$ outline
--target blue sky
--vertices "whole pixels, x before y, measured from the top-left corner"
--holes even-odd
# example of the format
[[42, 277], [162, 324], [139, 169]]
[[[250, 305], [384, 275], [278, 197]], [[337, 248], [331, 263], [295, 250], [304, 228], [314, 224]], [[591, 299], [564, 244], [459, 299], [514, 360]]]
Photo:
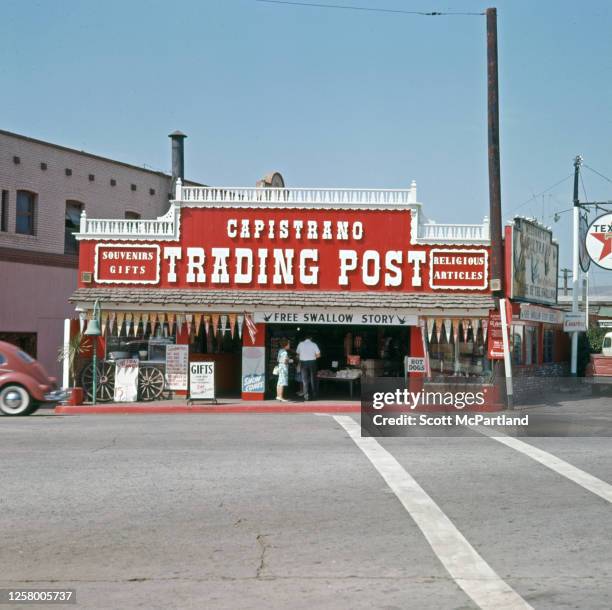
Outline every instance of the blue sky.
[[[270, 170], [281, 170], [289, 186], [405, 187], [416, 178], [427, 215], [441, 222], [479, 221], [488, 209], [487, 163], [485, 17], [425, 17], [266, 4], [252, 0], [98, 1], [4, 0], [0, 7], [0, 117], [1, 128], [142, 165], [168, 170], [170, 165], [168, 133], [178, 128], [187, 133], [186, 162], [188, 177], [211, 184], [250, 185]], [[554, 225], [552, 213], [570, 207], [572, 179], [518, 209], [519, 205], [571, 173], [573, 157], [580, 152], [588, 165], [612, 178], [612, 3], [606, 0], [564, 1], [498, 0], [501, 114], [502, 201], [506, 219], [516, 212], [540, 217], [553, 226], [561, 245], [561, 267], [570, 264], [568, 212]], [[474, 1], [330, 0], [330, 3], [409, 10], [482, 11], [488, 4]], [[584, 183], [589, 199], [612, 200], [612, 185], [585, 168]], [[612, 273], [597, 271], [596, 283], [612, 283]]]

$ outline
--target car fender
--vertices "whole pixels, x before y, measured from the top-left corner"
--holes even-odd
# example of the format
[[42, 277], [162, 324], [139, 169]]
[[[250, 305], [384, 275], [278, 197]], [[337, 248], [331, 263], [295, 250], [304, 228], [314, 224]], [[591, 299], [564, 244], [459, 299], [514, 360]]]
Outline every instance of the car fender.
[[35, 401], [43, 401], [46, 390], [40, 387], [40, 384], [35, 379], [30, 376], [20, 372], [7, 372], [0, 374], [0, 388], [12, 384], [17, 384], [23, 386]]

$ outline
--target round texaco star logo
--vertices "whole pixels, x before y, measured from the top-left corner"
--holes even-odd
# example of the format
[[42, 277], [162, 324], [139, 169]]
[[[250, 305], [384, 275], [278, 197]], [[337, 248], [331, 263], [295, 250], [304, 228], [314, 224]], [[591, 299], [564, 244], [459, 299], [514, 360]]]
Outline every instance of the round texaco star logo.
[[589, 227], [585, 239], [585, 243], [588, 254], [593, 262], [602, 268], [612, 270], [612, 213], [608, 213], [594, 220]]

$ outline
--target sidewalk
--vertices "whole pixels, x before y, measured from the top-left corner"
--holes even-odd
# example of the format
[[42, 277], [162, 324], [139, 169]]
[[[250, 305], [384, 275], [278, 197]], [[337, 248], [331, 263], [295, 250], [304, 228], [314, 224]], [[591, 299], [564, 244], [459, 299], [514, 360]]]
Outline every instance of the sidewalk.
[[159, 414], [182, 413], [319, 413], [360, 412], [360, 401], [334, 400], [319, 400], [304, 402], [281, 402], [276, 400], [248, 401], [237, 399], [219, 399], [217, 405], [202, 401], [188, 405], [185, 398], [174, 398], [169, 400], [131, 403], [105, 403], [94, 405], [80, 405], [76, 406], [60, 405], [56, 406], [54, 410], [55, 414], [64, 415], [103, 414]]

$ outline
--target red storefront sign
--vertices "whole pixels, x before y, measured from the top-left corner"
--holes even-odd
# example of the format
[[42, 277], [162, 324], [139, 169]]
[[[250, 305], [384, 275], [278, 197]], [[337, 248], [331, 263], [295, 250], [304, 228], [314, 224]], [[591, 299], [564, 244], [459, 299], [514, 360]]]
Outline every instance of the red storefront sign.
[[[501, 315], [499, 311], [492, 309], [489, 313], [488, 326], [487, 349], [489, 359], [496, 359], [500, 360], [504, 358], [503, 335]], [[512, 320], [511, 305], [509, 301], [506, 301], [506, 310], [507, 332], [509, 332], [509, 328]]]
[[124, 244], [96, 244], [95, 249], [95, 271], [94, 278], [95, 282], [105, 284], [157, 284], [160, 280], [160, 246], [156, 245]]
[[94, 270], [94, 282], [104, 284], [154, 284], [160, 288], [265, 290], [325, 290], [423, 292], [437, 290], [486, 292], [488, 287], [488, 250], [484, 248], [438, 247], [418, 243], [412, 238], [413, 220], [411, 210], [297, 209], [269, 208], [216, 208], [184, 207], [180, 210], [180, 240], [148, 244], [126, 244], [81, 242], [80, 263], [81, 271]]
[[430, 253], [430, 281], [432, 289], [456, 289], [463, 290], [467, 289], [482, 290], [487, 288], [488, 282], [488, 254], [487, 250], [459, 249], [432, 249]]

